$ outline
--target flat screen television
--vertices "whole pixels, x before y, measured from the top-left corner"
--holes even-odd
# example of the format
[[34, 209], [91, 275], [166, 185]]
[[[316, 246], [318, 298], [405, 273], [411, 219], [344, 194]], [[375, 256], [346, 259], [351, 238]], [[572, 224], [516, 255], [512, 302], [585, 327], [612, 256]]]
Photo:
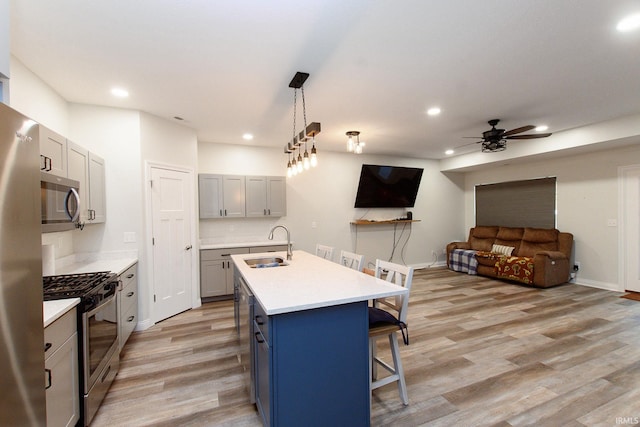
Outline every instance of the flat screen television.
[[421, 179], [423, 172], [423, 168], [417, 168], [363, 164], [361, 171], [358, 188], [355, 201], [355, 208], [384, 208], [413, 207], [415, 202]]

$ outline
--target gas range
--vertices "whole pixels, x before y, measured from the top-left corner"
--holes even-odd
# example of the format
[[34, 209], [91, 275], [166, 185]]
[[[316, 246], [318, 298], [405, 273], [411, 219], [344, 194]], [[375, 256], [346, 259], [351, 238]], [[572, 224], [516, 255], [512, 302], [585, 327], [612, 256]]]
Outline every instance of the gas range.
[[117, 299], [116, 294], [119, 282], [116, 274], [109, 272], [98, 272], [94, 273], [73, 274], [43, 277], [43, 292], [44, 300], [50, 300], [70, 298], [80, 298], [77, 315], [78, 332], [79, 396], [81, 402], [79, 426], [88, 426], [93, 418], [117, 373], [119, 368]]
[[70, 298], [81, 298], [80, 311], [88, 311], [97, 306], [105, 299], [116, 293], [118, 283], [116, 274], [109, 272], [96, 272], [94, 273], [88, 273], [48, 276], [43, 276], [43, 296], [45, 301], [52, 300]]

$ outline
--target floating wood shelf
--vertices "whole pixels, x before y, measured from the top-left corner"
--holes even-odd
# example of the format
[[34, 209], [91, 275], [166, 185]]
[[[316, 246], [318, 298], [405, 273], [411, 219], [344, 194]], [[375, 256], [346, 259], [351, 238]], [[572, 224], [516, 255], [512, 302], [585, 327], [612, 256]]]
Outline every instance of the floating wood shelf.
[[351, 222], [352, 225], [369, 225], [390, 224], [411, 223], [415, 222], [419, 222], [421, 220], [412, 220], [405, 219], [403, 220], [356, 220]]

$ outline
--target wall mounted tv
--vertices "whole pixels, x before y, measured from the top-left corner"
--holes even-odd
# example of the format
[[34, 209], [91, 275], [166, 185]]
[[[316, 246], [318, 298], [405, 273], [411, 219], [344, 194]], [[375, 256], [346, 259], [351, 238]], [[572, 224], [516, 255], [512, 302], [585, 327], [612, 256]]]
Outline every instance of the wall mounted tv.
[[413, 207], [414, 205], [423, 172], [423, 168], [417, 168], [363, 164], [361, 171], [357, 193], [355, 201], [355, 208], [384, 208]]

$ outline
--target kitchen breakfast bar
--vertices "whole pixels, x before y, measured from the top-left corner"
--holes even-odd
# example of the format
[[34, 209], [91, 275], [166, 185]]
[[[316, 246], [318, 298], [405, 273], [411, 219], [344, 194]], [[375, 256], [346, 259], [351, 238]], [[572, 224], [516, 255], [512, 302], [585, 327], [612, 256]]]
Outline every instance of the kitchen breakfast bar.
[[241, 357], [246, 370], [252, 399], [256, 404], [264, 425], [269, 426], [353, 425], [370, 426], [369, 358], [368, 353], [368, 300], [402, 294], [408, 291], [401, 287], [302, 251], [294, 251], [292, 259], [287, 261], [285, 252], [231, 255], [234, 264], [241, 340], [241, 344], [246, 350]]

